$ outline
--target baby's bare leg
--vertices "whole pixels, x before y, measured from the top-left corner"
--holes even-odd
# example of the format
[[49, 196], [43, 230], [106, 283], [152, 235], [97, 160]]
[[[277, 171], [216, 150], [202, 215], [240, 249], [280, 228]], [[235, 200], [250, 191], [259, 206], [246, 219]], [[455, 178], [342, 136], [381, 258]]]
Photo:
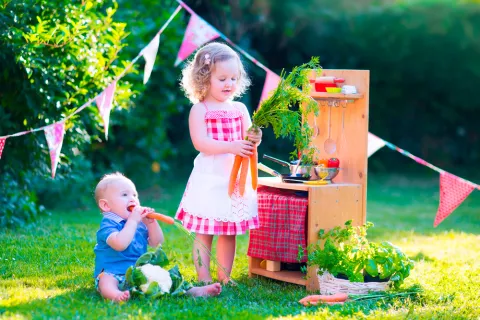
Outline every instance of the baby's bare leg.
[[213, 284], [212, 284], [200, 287], [194, 287], [187, 291], [186, 294], [195, 297], [207, 297], [218, 296], [221, 292], [222, 288], [220, 284], [219, 283], [215, 283]]
[[112, 275], [108, 274], [104, 274], [99, 278], [98, 288], [100, 293], [103, 298], [114, 301], [118, 302], [123, 301], [127, 301], [130, 297], [129, 291], [120, 291], [118, 287], [119, 283]]

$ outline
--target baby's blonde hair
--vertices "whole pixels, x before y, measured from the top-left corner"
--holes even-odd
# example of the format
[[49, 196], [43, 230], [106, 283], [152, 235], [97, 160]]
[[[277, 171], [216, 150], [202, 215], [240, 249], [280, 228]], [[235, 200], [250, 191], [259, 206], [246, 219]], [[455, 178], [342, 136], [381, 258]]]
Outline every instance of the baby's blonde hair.
[[182, 72], [181, 87], [187, 97], [192, 103], [196, 103], [200, 101], [204, 100], [210, 88], [210, 78], [216, 62], [226, 61], [231, 59], [235, 59], [239, 68], [239, 76], [236, 89], [232, 97], [240, 97], [247, 89], [251, 83], [239, 56], [232, 48], [222, 43], [214, 42], [206, 45], [197, 51], [193, 59], [188, 62]]
[[98, 183], [95, 189], [94, 196], [95, 196], [95, 200], [98, 206], [99, 201], [102, 197], [105, 191], [109, 185], [119, 180], [130, 180], [121, 173], [119, 172], [115, 172], [113, 173], [104, 175]]

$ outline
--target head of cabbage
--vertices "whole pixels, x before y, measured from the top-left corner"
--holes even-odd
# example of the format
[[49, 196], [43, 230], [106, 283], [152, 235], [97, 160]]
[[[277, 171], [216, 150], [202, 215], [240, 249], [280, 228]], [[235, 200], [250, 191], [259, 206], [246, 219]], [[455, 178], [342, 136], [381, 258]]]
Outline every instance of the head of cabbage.
[[182, 276], [177, 265], [168, 270], [164, 269], [169, 263], [167, 256], [160, 246], [154, 252], [148, 252], [139, 257], [135, 265], [128, 268], [125, 276], [126, 280], [124, 289], [128, 289], [133, 296], [144, 298], [155, 299], [167, 294], [174, 295], [183, 295], [193, 286], [185, 281]]

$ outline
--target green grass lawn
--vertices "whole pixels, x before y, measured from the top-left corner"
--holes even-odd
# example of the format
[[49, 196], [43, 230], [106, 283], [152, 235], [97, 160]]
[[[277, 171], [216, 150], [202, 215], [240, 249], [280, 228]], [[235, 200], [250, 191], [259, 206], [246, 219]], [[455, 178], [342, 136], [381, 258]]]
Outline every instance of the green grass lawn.
[[[368, 194], [368, 220], [375, 224], [368, 235], [371, 240], [387, 240], [401, 247], [415, 262], [415, 268], [403, 287], [420, 285], [424, 291], [420, 298], [414, 299], [348, 303], [342, 306], [320, 306], [304, 307], [296, 302], [307, 294], [303, 287], [262, 278], [248, 279], [246, 250], [248, 243], [248, 236], [239, 236], [237, 255], [232, 275], [238, 287], [224, 287], [221, 296], [212, 299], [174, 298], [169, 297], [154, 301], [133, 300], [120, 305], [103, 301], [94, 289], [93, 278], [95, 234], [102, 216], [94, 209], [56, 212], [27, 227], [18, 230], [0, 231], [0, 318], [17, 319], [59, 319], [94, 318], [140, 319], [163, 318], [262, 319], [266, 318], [301, 319], [381, 318], [394, 319], [480, 319], [480, 235], [480, 191], [474, 191], [460, 207], [437, 228], [433, 228], [433, 221], [438, 204], [438, 179], [411, 179], [403, 177], [383, 177], [370, 175]], [[166, 237], [164, 248], [171, 260], [175, 260], [187, 280], [194, 282], [195, 275], [191, 257], [191, 242], [174, 226], [163, 226]], [[162, 192], [143, 193], [143, 204], [173, 215], [185, 186], [180, 185], [166, 187]]]

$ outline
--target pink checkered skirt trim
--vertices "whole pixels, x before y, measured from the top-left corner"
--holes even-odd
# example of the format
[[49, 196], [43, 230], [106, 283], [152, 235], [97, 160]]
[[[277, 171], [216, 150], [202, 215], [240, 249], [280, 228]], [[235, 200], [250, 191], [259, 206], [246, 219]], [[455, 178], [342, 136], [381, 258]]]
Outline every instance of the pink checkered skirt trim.
[[245, 234], [247, 230], [259, 228], [259, 223], [258, 216], [251, 219], [237, 222], [227, 222], [219, 221], [212, 219], [206, 219], [195, 216], [188, 213], [182, 209], [176, 214], [176, 219], [181, 220], [184, 227], [191, 232], [202, 234], [215, 235], [234, 235]]

